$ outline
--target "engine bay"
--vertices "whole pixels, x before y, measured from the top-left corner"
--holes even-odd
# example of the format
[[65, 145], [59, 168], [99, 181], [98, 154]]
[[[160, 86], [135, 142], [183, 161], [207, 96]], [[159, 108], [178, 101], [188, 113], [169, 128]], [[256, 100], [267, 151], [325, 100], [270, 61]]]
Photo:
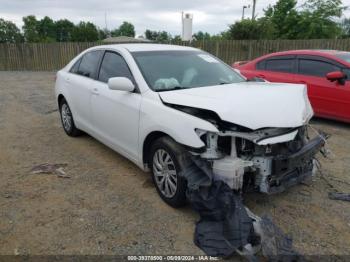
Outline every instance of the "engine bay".
[[[326, 137], [320, 134], [310, 140], [308, 133], [307, 126], [296, 129], [268, 129], [260, 130], [248, 133], [247, 132], [229, 131], [218, 133], [207, 133], [201, 130], [196, 131], [206, 145], [204, 152], [199, 156], [206, 161], [212, 169], [214, 174], [214, 180], [221, 180], [225, 182], [233, 189], [239, 191], [257, 191], [269, 194], [281, 192], [291, 186], [299, 183], [311, 176], [315, 170], [315, 165], [314, 160], [315, 156], [325, 144]], [[264, 141], [268, 139], [288, 139], [294, 137], [292, 140], [273, 144], [265, 144]]]

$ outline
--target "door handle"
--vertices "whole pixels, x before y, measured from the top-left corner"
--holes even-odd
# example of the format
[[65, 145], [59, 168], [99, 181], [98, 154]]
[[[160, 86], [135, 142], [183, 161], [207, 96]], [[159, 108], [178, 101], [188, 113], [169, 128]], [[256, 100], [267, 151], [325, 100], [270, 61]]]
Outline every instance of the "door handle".
[[98, 88], [93, 88], [92, 90], [92, 94], [97, 95], [99, 95]]
[[265, 75], [258, 74], [260, 75], [256, 76], [259, 78], [263, 78], [264, 80], [265, 76]]
[[65, 79], [67, 83], [70, 83], [70, 78], [66, 77], [68, 78]]

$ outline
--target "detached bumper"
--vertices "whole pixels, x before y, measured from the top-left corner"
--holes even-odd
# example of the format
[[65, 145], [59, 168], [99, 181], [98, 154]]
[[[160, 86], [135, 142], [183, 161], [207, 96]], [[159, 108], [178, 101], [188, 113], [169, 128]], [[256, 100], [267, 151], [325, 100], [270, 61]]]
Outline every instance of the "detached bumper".
[[267, 194], [272, 194], [279, 193], [284, 191], [288, 188], [297, 184], [303, 181], [307, 178], [312, 176], [312, 172], [314, 167], [314, 157], [321, 149], [325, 143], [324, 137], [318, 136], [312, 140], [307, 144], [299, 151], [293, 154], [286, 156], [285, 155], [281, 156], [274, 157], [272, 161], [272, 174], [267, 182], [268, 184], [268, 189]]

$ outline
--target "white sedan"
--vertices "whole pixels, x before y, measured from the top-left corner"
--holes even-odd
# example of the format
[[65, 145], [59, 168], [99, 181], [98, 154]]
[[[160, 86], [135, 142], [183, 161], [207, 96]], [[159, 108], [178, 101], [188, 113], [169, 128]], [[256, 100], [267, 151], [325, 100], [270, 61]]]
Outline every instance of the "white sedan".
[[173, 206], [180, 206], [185, 203], [187, 182], [184, 174], [195, 159], [199, 160], [212, 172], [214, 180], [224, 180], [234, 191], [252, 188], [265, 193], [281, 192], [286, 188], [300, 182], [312, 174], [314, 163], [313, 158], [323, 144], [322, 136], [310, 140], [307, 135], [307, 125], [313, 114], [306, 92], [306, 88], [302, 85], [250, 82], [232, 68], [213, 56], [203, 51], [188, 47], [152, 44], [120, 44], [94, 47], [81, 53], [57, 74], [55, 90], [63, 127], [68, 136], [76, 136], [84, 131], [129, 159], [145, 171], [151, 171], [158, 192], [164, 201]]

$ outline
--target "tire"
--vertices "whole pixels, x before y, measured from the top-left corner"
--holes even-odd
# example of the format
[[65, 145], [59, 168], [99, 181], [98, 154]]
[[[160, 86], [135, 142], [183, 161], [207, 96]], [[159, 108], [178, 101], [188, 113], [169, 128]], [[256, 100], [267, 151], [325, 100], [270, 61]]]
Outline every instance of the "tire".
[[[189, 161], [188, 152], [181, 146], [169, 137], [161, 137], [155, 141], [151, 147], [149, 161], [148, 162], [152, 172], [152, 178], [158, 193], [165, 203], [175, 208], [183, 206], [186, 204], [186, 197], [187, 181], [178, 174], [185, 169]], [[162, 157], [164, 166], [162, 168], [158, 165], [161, 164], [161, 159]], [[168, 157], [169, 157], [173, 164], [166, 164], [170, 163]], [[174, 191], [173, 185], [176, 184], [176, 188]], [[164, 176], [162, 177], [161, 173], [163, 170]], [[162, 178], [165, 181], [162, 183]]]
[[75, 124], [74, 123], [73, 115], [72, 114], [69, 106], [66, 100], [64, 99], [63, 98], [60, 102], [59, 106], [61, 119], [62, 126], [65, 132], [68, 136], [75, 137], [80, 136], [82, 133], [82, 131], [76, 128]]

